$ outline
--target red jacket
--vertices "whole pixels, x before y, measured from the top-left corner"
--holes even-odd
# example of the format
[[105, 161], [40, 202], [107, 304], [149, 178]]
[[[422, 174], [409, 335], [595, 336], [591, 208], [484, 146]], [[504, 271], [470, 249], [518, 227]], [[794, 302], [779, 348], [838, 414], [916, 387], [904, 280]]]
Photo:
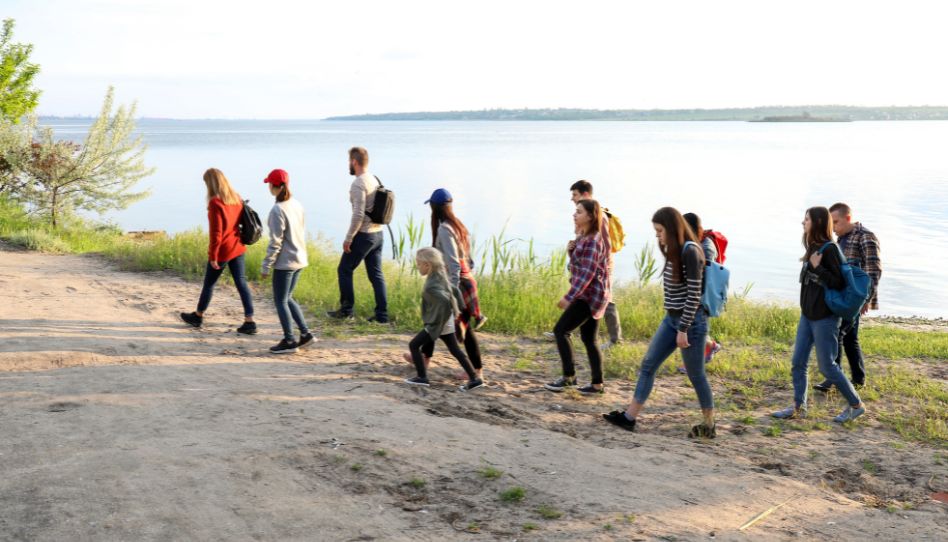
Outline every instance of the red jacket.
[[242, 203], [231, 205], [225, 205], [219, 197], [213, 197], [208, 204], [209, 238], [208, 260], [224, 263], [245, 253], [246, 248], [240, 241], [238, 230], [239, 218], [243, 208]]

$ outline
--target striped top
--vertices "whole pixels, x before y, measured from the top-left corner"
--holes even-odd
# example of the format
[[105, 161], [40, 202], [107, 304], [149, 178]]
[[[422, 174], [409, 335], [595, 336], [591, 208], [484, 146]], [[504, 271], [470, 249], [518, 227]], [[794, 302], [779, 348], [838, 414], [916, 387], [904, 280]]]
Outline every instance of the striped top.
[[675, 283], [671, 262], [666, 260], [663, 277], [664, 307], [667, 311], [681, 311], [682, 315], [679, 321], [678, 331], [686, 332], [694, 321], [695, 315], [701, 304], [704, 265], [702, 261], [702, 249], [696, 244], [690, 243], [683, 250], [683, 267], [685, 282]]

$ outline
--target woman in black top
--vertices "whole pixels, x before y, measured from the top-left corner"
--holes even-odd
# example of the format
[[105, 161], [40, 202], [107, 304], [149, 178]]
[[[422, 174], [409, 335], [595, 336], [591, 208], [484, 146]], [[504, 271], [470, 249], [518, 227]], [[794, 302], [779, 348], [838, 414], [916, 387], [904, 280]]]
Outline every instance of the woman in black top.
[[800, 295], [801, 316], [799, 321], [792, 362], [792, 376], [794, 391], [794, 406], [773, 413], [773, 417], [782, 419], [805, 418], [807, 409], [808, 365], [810, 353], [815, 347], [820, 372], [839, 389], [850, 405], [833, 420], [840, 423], [853, 420], [865, 412], [864, 406], [852, 385], [835, 361], [838, 350], [838, 332], [841, 319], [831, 311], [825, 301], [825, 287], [837, 290], [844, 288], [845, 284], [841, 269], [842, 256], [838, 246], [832, 240], [832, 223], [829, 211], [824, 207], [813, 207], [807, 210], [803, 223], [804, 230], [803, 243], [806, 250], [800, 275], [801, 290]]

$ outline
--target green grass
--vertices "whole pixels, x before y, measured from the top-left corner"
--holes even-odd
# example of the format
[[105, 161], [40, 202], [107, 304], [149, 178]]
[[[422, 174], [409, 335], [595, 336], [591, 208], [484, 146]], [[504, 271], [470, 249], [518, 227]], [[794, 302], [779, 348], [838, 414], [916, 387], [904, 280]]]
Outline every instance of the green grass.
[[526, 492], [524, 488], [516, 486], [499, 493], [499, 497], [501, 501], [509, 503], [518, 503], [523, 501], [526, 496]]
[[421, 478], [416, 477], [409, 480], [408, 484], [415, 489], [423, 489], [426, 485], [426, 481]]
[[[749, 410], [775, 407], [775, 393], [789, 400], [790, 360], [799, 311], [794, 307], [750, 301], [743, 295], [734, 295], [724, 315], [711, 321], [712, 335], [726, 347], [707, 368], [721, 412], [743, 413], [737, 420], [748, 425], [753, 424]], [[870, 408], [870, 414], [906, 438], [948, 447], [948, 388], [911, 365], [948, 361], [948, 332], [910, 330], [874, 324], [861, 329], [860, 341], [872, 359], [906, 360], [901, 364], [873, 363], [869, 385], [859, 392]], [[508, 239], [503, 232], [474, 247], [482, 309], [490, 318], [486, 331], [532, 337], [551, 329], [561, 313], [554, 304], [568, 288], [563, 251], [543, 257], [535, 253], [532, 243]], [[57, 230], [36, 221], [15, 204], [0, 198], [0, 238], [25, 248], [56, 253], [97, 253], [131, 271], [168, 271], [195, 281], [202, 278], [206, 264], [207, 235], [198, 229], [145, 241], [126, 238], [116, 227], [75, 219]], [[614, 297], [620, 309], [626, 341], [612, 350], [603, 365], [606, 378], [635, 381], [649, 339], [663, 317], [661, 288], [656, 284], [631, 281], [614, 285]], [[409, 218], [396, 235], [396, 259], [385, 262], [390, 314], [398, 331], [415, 331], [420, 328], [420, 294], [424, 280], [413, 270], [412, 253], [429, 240], [423, 222]], [[310, 265], [302, 275], [294, 296], [310, 313], [318, 315], [338, 304], [337, 269], [339, 254], [324, 238], [309, 240]], [[545, 371], [546, 350], [510, 345], [514, 369], [525, 373]], [[246, 257], [248, 279], [265, 291], [269, 286], [261, 281], [260, 266], [265, 250], [265, 239], [249, 248]], [[356, 314], [371, 315], [373, 300], [371, 286], [363, 273], [355, 273]], [[322, 323], [323, 336], [343, 338], [354, 334], [379, 333], [386, 330], [366, 325]], [[826, 429], [819, 422], [765, 427], [764, 433], [777, 437], [786, 429], [806, 431]], [[677, 377], [688, 386], [688, 380], [674, 372], [681, 359], [676, 354], [664, 364], [659, 375]], [[810, 380], [821, 378], [813, 361]]]
[[522, 524], [522, 529], [524, 532], [528, 532], [533, 531], [539, 528], [539, 526], [535, 523], [529, 522]]
[[494, 480], [499, 478], [503, 475], [502, 471], [493, 467], [489, 466], [479, 471], [479, 474], [485, 479], [490, 480]]
[[562, 512], [548, 504], [541, 504], [536, 510], [537, 514], [544, 519], [549, 520], [558, 519], [563, 516]]

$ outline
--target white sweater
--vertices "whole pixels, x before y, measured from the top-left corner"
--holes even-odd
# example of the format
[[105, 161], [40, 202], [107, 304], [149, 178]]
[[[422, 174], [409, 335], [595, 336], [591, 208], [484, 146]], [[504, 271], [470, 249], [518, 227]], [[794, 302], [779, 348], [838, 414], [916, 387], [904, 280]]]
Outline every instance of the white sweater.
[[268, 219], [268, 225], [270, 240], [262, 267], [264, 273], [271, 269], [280, 270], [296, 270], [306, 267], [308, 263], [304, 217], [304, 209], [297, 199], [291, 197], [288, 201], [276, 203], [271, 209]]

